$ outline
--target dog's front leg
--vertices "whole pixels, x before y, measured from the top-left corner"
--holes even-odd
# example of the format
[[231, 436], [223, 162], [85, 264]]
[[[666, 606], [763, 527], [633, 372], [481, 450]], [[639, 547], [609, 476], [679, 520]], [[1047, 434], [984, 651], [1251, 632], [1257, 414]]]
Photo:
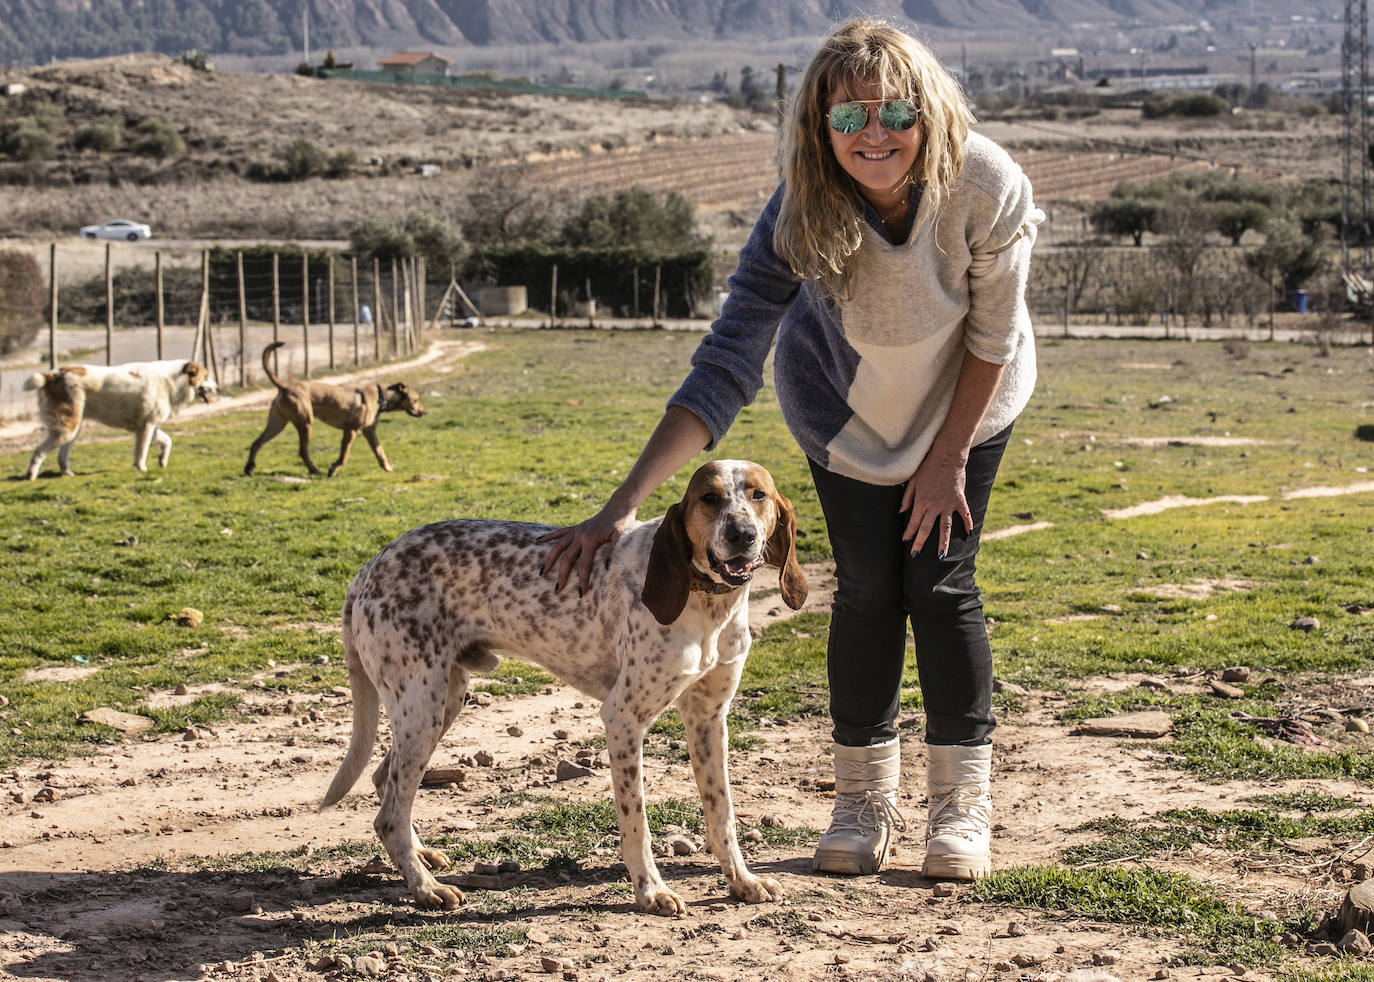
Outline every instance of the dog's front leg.
[[699, 680], [678, 698], [677, 707], [683, 720], [695, 778], [703, 807], [709, 848], [718, 859], [732, 894], [750, 903], [774, 901], [783, 898], [783, 888], [777, 880], [753, 874], [747, 867], [738, 844], [727, 766], [728, 736], [726, 718], [729, 704], [736, 689], [743, 658], [734, 663], [723, 665]]
[[146, 472], [146, 461], [149, 448], [157, 429], [156, 424], [149, 423], [139, 427], [135, 437], [134, 460], [135, 469], [141, 472]]
[[158, 461], [161, 468], [166, 468], [169, 460], [172, 443], [171, 437], [159, 427], [154, 427], [153, 438], [158, 444], [160, 448]]
[[642, 744], [647, 727], [625, 703], [618, 688], [603, 705], [601, 714], [605, 724], [617, 818], [621, 833], [621, 851], [634, 891], [637, 907], [646, 912], [665, 916], [682, 917], [688, 913], [684, 901], [665, 884], [652, 857], [650, 836], [645, 808], [642, 774]]
[[393, 470], [381, 445], [374, 425], [371, 427], [365, 428], [363, 432], [377, 460], [380, 467], [385, 471], [389, 472]]

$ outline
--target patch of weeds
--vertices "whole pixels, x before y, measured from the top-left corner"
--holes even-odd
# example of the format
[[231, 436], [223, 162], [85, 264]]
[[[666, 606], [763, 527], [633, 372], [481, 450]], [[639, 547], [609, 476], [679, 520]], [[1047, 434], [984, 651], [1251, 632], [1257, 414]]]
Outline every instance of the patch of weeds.
[[[1054, 718], [1064, 722], [1074, 722], [1150, 710], [1200, 713], [1215, 705], [1216, 697], [1195, 693], [1183, 693], [1160, 689], [1135, 687], [1114, 692], [1090, 695], [1069, 693], [1070, 704]], [[1247, 688], [1244, 700], [1228, 701], [1228, 711], [1240, 711], [1257, 716], [1273, 716], [1279, 712], [1275, 702], [1283, 692], [1274, 681]]]
[[752, 927], [756, 929], [766, 927], [772, 928], [782, 937], [798, 939], [810, 939], [814, 934], [814, 930], [796, 909], [772, 910], [752, 920]]
[[1072, 847], [1062, 854], [1063, 861], [1071, 866], [1134, 859], [1183, 850], [1200, 843], [1229, 852], [1246, 850], [1279, 853], [1289, 852], [1288, 840], [1323, 836], [1364, 835], [1374, 831], [1374, 811], [1366, 810], [1350, 816], [1310, 815], [1300, 818], [1285, 817], [1276, 811], [1233, 810], [1212, 812], [1199, 808], [1169, 810], [1159, 813], [1150, 821], [1133, 822], [1117, 817], [1102, 818], [1081, 825], [1071, 831], [1092, 831], [1104, 833], [1106, 837], [1099, 842]]
[[1256, 795], [1242, 799], [1247, 803], [1284, 811], [1299, 811], [1307, 813], [1337, 811], [1361, 808], [1363, 803], [1356, 800], [1313, 791], [1294, 792]]
[[540, 692], [546, 687], [562, 683], [556, 677], [537, 666], [516, 660], [503, 658], [498, 668], [499, 674], [487, 675], [474, 680], [471, 687], [473, 691], [485, 692], [495, 696], [531, 695]]
[[[518, 827], [533, 831], [542, 839], [560, 843], [576, 843], [577, 851], [583, 855], [597, 847], [613, 846], [618, 843], [619, 833], [614, 803], [607, 798], [592, 802], [556, 802], [517, 817], [513, 823]], [[690, 832], [700, 832], [705, 826], [700, 806], [678, 800], [670, 799], [665, 801], [649, 803], [646, 808], [651, 835], [660, 835], [670, 826], [682, 828]]]
[[1256, 725], [1229, 718], [1226, 712], [1219, 710], [1203, 710], [1174, 716], [1175, 740], [1160, 748], [1163, 752], [1183, 757], [1180, 766], [1208, 780], [1218, 781], [1319, 778], [1343, 778], [1374, 783], [1374, 758], [1351, 748], [1325, 753], [1313, 752], [1291, 745], [1259, 740], [1264, 734]]
[[1183, 956], [1190, 962], [1205, 964], [1269, 964], [1277, 962], [1283, 950], [1271, 936], [1284, 928], [1261, 922], [1218, 898], [1210, 888], [1187, 876], [1138, 866], [1084, 869], [1038, 866], [999, 871], [973, 884], [967, 896], [974, 901], [1022, 908], [1064, 912], [1111, 922], [1146, 926], [1179, 936], [1190, 943]]
[[826, 677], [826, 639], [829, 622], [829, 615], [803, 614], [769, 627], [752, 645], [733, 705], [732, 721], [741, 726], [745, 719], [755, 722], [763, 717], [788, 722], [827, 713]]
[[221, 692], [202, 695], [187, 705], [152, 708], [142, 705], [135, 711], [154, 720], [153, 733], [175, 733], [193, 725], [207, 725], [222, 720], [228, 712], [239, 705], [241, 701], [237, 695]]
[[780, 827], [761, 824], [748, 826], [748, 828], [759, 833], [764, 844], [771, 846], [796, 847], [808, 846], [815, 843], [820, 833], [813, 829], [805, 828]]
[[1351, 956], [1341, 956], [1337, 964], [1319, 969], [1291, 969], [1280, 974], [1278, 982], [1374, 982], [1374, 966], [1358, 958]]

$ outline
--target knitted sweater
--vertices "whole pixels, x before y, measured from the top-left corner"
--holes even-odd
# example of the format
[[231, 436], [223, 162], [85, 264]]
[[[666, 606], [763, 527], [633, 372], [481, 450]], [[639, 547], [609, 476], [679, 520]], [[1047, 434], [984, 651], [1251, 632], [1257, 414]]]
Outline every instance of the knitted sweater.
[[854, 298], [837, 304], [825, 298], [815, 281], [801, 281], [773, 249], [773, 234], [783, 194], [780, 186], [764, 209], [739, 257], [721, 314], [692, 357], [693, 369], [668, 403], [689, 409], [708, 425], [713, 447], [763, 384], [762, 369], [776, 334], [775, 387], [786, 423], [806, 456], [833, 473], [878, 485], [901, 484], [916, 471], [948, 413], [965, 351], [1004, 368], [995, 396], [974, 437], [977, 445], [1010, 425], [1029, 400], [1036, 376], [1033, 335], [1024, 297], [1031, 251], [1042, 212], [1034, 206], [1029, 182], [1007, 153], [987, 138], [971, 133], [966, 141], [964, 165], [934, 221], [923, 225], [930, 200], [923, 195], [915, 224], [921, 230], [899, 245], [884, 239], [871, 208], [855, 255]]

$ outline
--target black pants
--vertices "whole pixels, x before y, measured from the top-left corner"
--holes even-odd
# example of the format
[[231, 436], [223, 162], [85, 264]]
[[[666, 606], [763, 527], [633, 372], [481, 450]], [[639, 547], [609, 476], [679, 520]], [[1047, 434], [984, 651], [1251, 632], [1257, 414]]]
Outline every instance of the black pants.
[[918, 675], [926, 716], [927, 744], [983, 746], [997, 724], [991, 712], [992, 663], [980, 593], [975, 581], [975, 562], [990, 492], [1011, 431], [1011, 427], [972, 449], [966, 469], [965, 494], [975, 524], [970, 535], [956, 515], [947, 556], [939, 560], [937, 535], [932, 532], [919, 554], [910, 556], [911, 543], [900, 540], [910, 514], [899, 510], [905, 485], [877, 486], [836, 475], [811, 462], [811, 469], [827, 524], [836, 566], [837, 582], [827, 652], [834, 741], [844, 746], [871, 746], [895, 738], [908, 617], [914, 634]]

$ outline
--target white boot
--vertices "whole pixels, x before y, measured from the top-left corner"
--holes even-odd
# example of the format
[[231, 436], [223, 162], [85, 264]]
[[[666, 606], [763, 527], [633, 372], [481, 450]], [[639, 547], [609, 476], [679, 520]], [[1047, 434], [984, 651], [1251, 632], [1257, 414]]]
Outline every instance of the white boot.
[[905, 830], [906, 824], [895, 805], [900, 776], [900, 751], [898, 738], [868, 748], [833, 745], [836, 795], [831, 824], [820, 840], [812, 861], [812, 871], [852, 875], [876, 873], [885, 866], [892, 829]]
[[926, 835], [927, 849], [922, 874], [929, 878], [970, 880], [987, 876], [991, 871], [990, 854], [991, 798], [990, 793], [991, 745], [968, 747], [927, 745], [929, 813]]

